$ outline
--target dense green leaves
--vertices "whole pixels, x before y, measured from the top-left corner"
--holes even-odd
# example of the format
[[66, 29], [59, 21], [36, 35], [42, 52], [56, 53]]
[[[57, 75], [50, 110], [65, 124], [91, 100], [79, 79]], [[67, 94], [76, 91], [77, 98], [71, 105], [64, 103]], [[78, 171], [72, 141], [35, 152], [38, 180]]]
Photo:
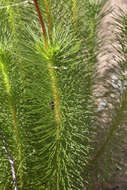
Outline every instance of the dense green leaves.
[[[93, 126], [93, 121], [95, 117], [93, 106], [92, 90], [94, 69], [96, 61], [96, 52], [95, 45], [97, 45], [96, 34], [96, 27], [99, 20], [98, 14], [103, 4], [87, 1], [78, 1], [74, 0], [66, 1], [60, 0], [59, 3], [55, 0], [41, 0], [37, 1], [44, 25], [43, 28], [36, 8], [33, 1], [26, 1], [22, 2], [14, 0], [15, 1], [1, 1], [0, 4], [0, 68], [0, 87], [1, 91], [0, 100], [0, 132], [6, 140], [7, 148], [13, 160], [17, 179], [18, 189], [25, 190], [83, 190], [84, 184], [88, 179], [89, 173], [89, 160], [92, 160], [90, 152], [93, 149], [92, 140], [95, 133]], [[14, 178], [10, 162], [7, 155], [1, 137], [0, 142], [0, 149], [1, 153], [0, 160], [0, 189], [14, 189]], [[42, 32], [45, 28], [46, 34]]]
[[[7, 143], [9, 151], [14, 160], [16, 159], [15, 165], [18, 185], [19, 189], [44, 189], [51, 190], [83, 189], [84, 179], [83, 173], [85, 165], [88, 159], [88, 154], [90, 146], [88, 136], [92, 119], [92, 107], [90, 106], [91, 92], [92, 61], [89, 66], [89, 56], [84, 53], [86, 48], [85, 46], [86, 42], [75, 29], [74, 19], [78, 19], [78, 15], [75, 17], [71, 15], [72, 7], [72, 3], [65, 4], [65, 9], [62, 8], [63, 2], [59, 2], [61, 3], [44, 1], [44, 5], [40, 0], [39, 5], [44, 21], [47, 33], [47, 46], [45, 46], [45, 37], [42, 32], [38, 16], [33, 3], [27, 4], [21, 8], [20, 6], [8, 7], [1, 11], [6, 19], [1, 31], [2, 36], [1, 43], [1, 90], [2, 88], [1, 102], [2, 112], [5, 122], [1, 121], [1, 130], [5, 137], [10, 136]], [[1, 166], [5, 174], [9, 171], [11, 176], [11, 171], [7, 157], [4, 153], [3, 161], [6, 157], [6, 166], [7, 170]], [[13, 189], [13, 180], [10, 176], [8, 179], [10, 187], [9, 188]], [[1, 177], [1, 183], [7, 188], [3, 177]], [[6, 122], [6, 115], [9, 111], [8, 122]], [[2, 101], [2, 97], [7, 97], [7, 101]], [[7, 31], [8, 35], [4, 35], [3, 30]], [[10, 46], [6, 46], [8, 38]], [[64, 18], [59, 16], [63, 14]]]

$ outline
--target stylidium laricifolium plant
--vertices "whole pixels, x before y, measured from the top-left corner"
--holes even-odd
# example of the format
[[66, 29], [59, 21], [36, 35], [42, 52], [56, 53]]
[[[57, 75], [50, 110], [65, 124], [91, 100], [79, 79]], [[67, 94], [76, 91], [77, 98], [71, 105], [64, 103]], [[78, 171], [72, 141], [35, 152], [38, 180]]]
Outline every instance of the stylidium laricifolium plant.
[[[103, 4], [87, 1], [83, 1], [71, 0], [67, 1], [59, 0], [59, 2], [55, 0], [38, 0], [22, 1], [18, 0], [8, 1], [2, 0], [0, 3], [0, 86], [1, 93], [0, 98], [0, 149], [1, 153], [0, 160], [0, 189], [31, 190], [84, 190], [89, 183], [89, 172], [98, 159], [105, 150], [105, 146], [109, 143], [108, 140], [112, 134], [112, 127], [102, 148], [94, 156], [90, 153], [93, 149], [92, 139], [97, 134], [93, 127], [95, 116], [92, 91], [93, 77], [96, 60], [96, 48], [97, 44], [96, 35], [96, 29], [99, 18], [97, 16]], [[120, 124], [117, 119], [113, 126]]]

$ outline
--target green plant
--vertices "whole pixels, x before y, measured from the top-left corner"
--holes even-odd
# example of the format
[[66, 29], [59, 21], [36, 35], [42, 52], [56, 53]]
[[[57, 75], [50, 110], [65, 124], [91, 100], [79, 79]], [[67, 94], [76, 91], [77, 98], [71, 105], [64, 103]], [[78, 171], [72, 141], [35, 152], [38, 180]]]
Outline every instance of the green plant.
[[[38, 0], [20, 2], [19, 0], [2, 0], [0, 4], [0, 23], [1, 27], [0, 32], [0, 87], [1, 91], [0, 100], [0, 106], [1, 110], [0, 117], [0, 146], [1, 150], [0, 165], [0, 189], [43, 190], [84, 190], [86, 182], [91, 184], [92, 175], [89, 181], [89, 176], [92, 166], [105, 152], [105, 148], [111, 139], [110, 136], [113, 136], [114, 130], [119, 124], [119, 120], [121, 121], [123, 111], [120, 110], [120, 119], [115, 120], [104, 143], [99, 151], [94, 156], [90, 153], [94, 147], [92, 140], [96, 135], [96, 130], [92, 127], [95, 120], [95, 115], [92, 90], [93, 82], [93, 76], [97, 54], [95, 50], [97, 45], [96, 34], [96, 27], [99, 21], [98, 14], [102, 8], [102, 4], [89, 1], [75, 0], [70, 1], [56, 0]], [[121, 109], [126, 109], [122, 104]]]

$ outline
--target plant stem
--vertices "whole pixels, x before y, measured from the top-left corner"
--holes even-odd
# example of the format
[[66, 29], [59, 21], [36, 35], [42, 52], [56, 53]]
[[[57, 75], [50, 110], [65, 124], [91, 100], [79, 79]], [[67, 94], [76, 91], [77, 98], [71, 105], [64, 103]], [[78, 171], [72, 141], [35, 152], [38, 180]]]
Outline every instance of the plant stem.
[[[8, 76], [6, 69], [2, 60], [0, 60], [0, 65], [4, 80], [6, 91], [6, 92], [8, 95], [9, 104], [12, 116], [13, 124], [15, 133], [13, 134], [16, 134], [16, 142], [18, 153], [18, 161], [21, 162], [22, 162], [22, 157], [21, 144], [19, 134], [18, 128], [18, 124], [16, 116], [16, 112], [14, 103], [14, 99], [11, 92], [11, 88]], [[21, 167], [19, 174], [20, 182], [21, 182], [20, 186], [23, 187], [23, 172]]]
[[[16, 26], [15, 24], [16, 22], [16, 18], [14, 10], [13, 10], [11, 5], [9, 1], [10, 0], [7, 0], [6, 3], [8, 5], [8, 9], [6, 10], [9, 15], [8, 21], [9, 20], [11, 27], [11, 31], [13, 35], [13, 38], [16, 44], [15, 43], [16, 47], [16, 52], [17, 56], [18, 54], [20, 55], [19, 58], [18, 62], [19, 62], [20, 75], [22, 80], [23, 85], [25, 86], [25, 83], [24, 78], [25, 78], [23, 70], [24, 70], [23, 63], [22, 65], [21, 59], [21, 53], [19, 49], [18, 43], [19, 39]], [[16, 14], [20, 15], [20, 12], [18, 8]], [[21, 25], [23, 24], [22, 21], [19, 21], [18, 24]], [[24, 4], [25, 6], [25, 1]]]
[[46, 12], [48, 24], [48, 31], [50, 40], [52, 43], [52, 21], [50, 9], [50, 5], [48, 1], [49, 0], [44, 0], [44, 1]]
[[[57, 169], [56, 170], [56, 184], [57, 184], [56, 188], [58, 188], [55, 190], [59, 190], [60, 184], [60, 142], [59, 140], [61, 136], [61, 129], [60, 122], [61, 124], [59, 105], [59, 97], [57, 87], [57, 83], [55, 74], [53, 66], [53, 62], [51, 58], [49, 61], [48, 59], [48, 68], [51, 81], [52, 88], [53, 92], [54, 103], [56, 124], [56, 156]], [[40, 23], [42, 28], [42, 32], [45, 40], [45, 49], [48, 50], [48, 45], [47, 40], [46, 31], [43, 19], [41, 15], [40, 10], [38, 5], [37, 0], [34, 0], [35, 5], [37, 10], [39, 19], [40, 19]], [[52, 40], [52, 34], [51, 21], [51, 17], [50, 13], [49, 4], [47, 0], [45, 0], [45, 5], [47, 9], [46, 8], [48, 23], [48, 28], [49, 32], [50, 40]]]
[[59, 190], [60, 188], [60, 146], [61, 130], [61, 119], [59, 107], [59, 97], [57, 88], [57, 84], [56, 77], [54, 72], [54, 68], [52, 68], [53, 63], [52, 62], [51, 60], [48, 65], [49, 67], [49, 72], [51, 80], [53, 92], [54, 100], [55, 110], [56, 126], [57, 127], [56, 132], [56, 159], [57, 167], [56, 172], [57, 170], [56, 176], [57, 180], [56, 183], [57, 185], [56, 190]]
[[52, 84], [53, 94], [54, 98], [55, 112], [56, 122], [58, 126], [60, 123], [60, 118], [59, 105], [59, 101], [57, 89], [57, 84], [55, 75], [54, 71], [54, 67], [53, 69], [51, 65], [53, 64], [50, 62], [49, 63], [49, 72]]
[[[52, 68], [53, 64], [52, 61], [48, 61], [48, 64], [49, 72], [52, 84], [53, 93], [54, 99], [55, 108], [55, 112], [56, 122], [58, 126], [60, 122], [59, 104], [59, 100], [58, 95], [56, 82], [56, 78], [54, 73], [54, 69]], [[47, 39], [46, 35], [46, 31], [43, 19], [38, 5], [37, 0], [34, 0], [35, 6], [38, 14], [38, 18], [39, 17], [42, 29], [42, 31], [45, 41], [45, 48], [48, 49]], [[49, 20], [49, 24], [50, 24], [50, 20], [49, 16], [50, 17], [49, 9], [48, 7], [47, 12]], [[45, 1], [45, 5], [48, 5], [48, 1], [46, 0]], [[57, 135], [57, 139], [59, 135], [59, 134], [58, 132]]]
[[36, 12], [37, 11], [40, 22], [42, 30], [42, 31], [44, 38], [45, 46], [47, 50], [48, 47], [47, 38], [45, 25], [43, 19], [42, 15], [41, 14], [39, 6], [37, 0], [33, 0], [36, 8]]

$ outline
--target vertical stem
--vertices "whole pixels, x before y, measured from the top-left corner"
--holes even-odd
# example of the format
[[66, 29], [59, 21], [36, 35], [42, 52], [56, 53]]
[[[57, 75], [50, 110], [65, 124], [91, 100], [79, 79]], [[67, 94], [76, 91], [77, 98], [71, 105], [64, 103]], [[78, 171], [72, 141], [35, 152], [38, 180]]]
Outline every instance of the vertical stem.
[[57, 165], [56, 174], [56, 181], [57, 187], [56, 185], [56, 190], [60, 190], [60, 146], [61, 130], [61, 119], [59, 105], [60, 104], [59, 101], [59, 97], [58, 93], [57, 84], [56, 77], [54, 72], [54, 68], [52, 67], [53, 63], [52, 61], [49, 61], [48, 65], [49, 69], [49, 72], [51, 80], [53, 92], [54, 99], [55, 111], [56, 127], [57, 127], [56, 130], [56, 161]]
[[[60, 124], [61, 118], [60, 118], [59, 101], [59, 97], [58, 93], [57, 84], [56, 78], [53, 66], [53, 62], [54, 61], [50, 60], [48, 62], [49, 73], [51, 81], [53, 93], [55, 109], [55, 113], [56, 125], [57, 129], [56, 127], [56, 161], [57, 165], [56, 174], [56, 179], [57, 189], [55, 190], [59, 190], [60, 182], [60, 140], [59, 140], [61, 136], [61, 128]], [[34, 0], [35, 5], [38, 15], [42, 29], [42, 31], [45, 41], [45, 48], [48, 49], [47, 39], [45, 26], [44, 23], [43, 19], [41, 15], [40, 10], [38, 5], [37, 0]], [[48, 6], [48, 0], [44, 0], [45, 4], [46, 7], [47, 5], [47, 15], [49, 31], [50, 39], [52, 36], [51, 22], [50, 11]]]
[[[17, 44], [15, 44], [17, 48], [16, 49], [16, 54], [19, 54], [20, 55], [19, 57], [19, 61], [18, 59], [19, 63], [20, 74], [22, 81], [23, 85], [25, 86], [23, 69], [23, 64], [21, 63], [21, 53], [18, 47], [19, 47], [18, 45], [19, 37], [16, 29], [17, 29], [15, 25], [16, 21], [16, 14], [20, 15], [20, 12], [18, 8], [15, 14], [14, 9], [13, 11], [12, 7], [10, 3], [10, 0], [6, 0], [6, 4], [8, 7], [6, 10], [9, 15], [9, 18], [8, 19], [10, 23], [11, 28], [11, 32], [13, 36], [13, 38], [16, 43]], [[22, 21], [19, 21], [18, 23], [20, 26], [21, 28], [22, 23], [23, 25]], [[26, 5], [24, 4], [28, 3], [27, 1], [22, 3], [22, 4]], [[18, 6], [16, 3], [15, 6], [17, 5]]]
[[[48, 64], [49, 72], [51, 80], [53, 92], [54, 99], [55, 111], [56, 122], [58, 126], [60, 123], [60, 116], [59, 103], [59, 99], [58, 95], [59, 97], [58, 93], [57, 86], [56, 76], [55, 75], [52, 61], [49, 61]], [[59, 137], [59, 131], [57, 134], [57, 140]]]
[[[54, 68], [52, 67], [53, 65], [52, 61], [49, 61], [48, 63], [49, 69], [49, 73], [51, 78], [53, 93], [54, 99], [55, 109], [56, 123], [58, 124], [60, 123], [60, 119], [59, 106], [59, 100], [58, 95], [56, 82], [56, 78], [54, 72]], [[43, 19], [38, 5], [37, 0], [33, 0], [35, 4], [36, 9], [38, 13], [38, 17], [39, 17], [42, 29], [42, 32], [46, 43], [45, 44], [45, 48], [48, 48], [46, 33], [46, 31]], [[49, 3], [47, 2], [49, 1], [45, 0], [46, 5]], [[59, 136], [58, 132], [57, 134], [57, 138]], [[47, 12], [47, 13], [49, 17], [49, 12]]]
[[48, 1], [49, 0], [44, 0], [44, 1], [46, 12], [48, 24], [48, 30], [50, 41], [52, 41], [52, 21], [50, 9], [50, 5]]
[[[6, 69], [4, 65], [4, 62], [1, 58], [0, 63], [0, 67], [3, 75], [6, 91], [7, 95], [8, 95], [9, 104], [12, 116], [12, 118], [14, 130], [16, 137], [16, 142], [18, 153], [18, 161], [21, 162], [22, 160], [22, 154], [21, 145], [19, 133], [18, 126], [18, 124], [16, 116], [16, 112], [14, 103], [14, 99], [11, 92], [11, 87], [8, 76]], [[23, 172], [21, 167], [19, 174], [19, 176], [21, 184], [20, 185], [22, 190], [23, 184]]]
[[[23, 167], [21, 163], [22, 163], [22, 157], [23, 159], [22, 153], [21, 140], [19, 134], [18, 124], [16, 114], [15, 106], [14, 102], [14, 98], [11, 92], [11, 86], [9, 80], [8, 74], [5, 67], [4, 62], [5, 61], [1, 60], [0, 64], [3, 76], [4, 76], [4, 80], [6, 89], [6, 91], [8, 95], [9, 104], [12, 117], [13, 126], [14, 128], [14, 132], [16, 136], [16, 140], [18, 155], [18, 159], [16, 159], [20, 162], [17, 164], [20, 164], [19, 174], [19, 179], [20, 183], [19, 184], [19, 188], [22, 189], [23, 187], [24, 182], [23, 179]], [[8, 8], [6, 10], [8, 15], [8, 19], [12, 30], [11, 31], [14, 40], [16, 44], [17, 44], [18, 35], [17, 34], [15, 25], [16, 19], [15, 14], [16, 14], [12, 8], [9, 0], [6, 0], [6, 5], [8, 5]], [[19, 60], [20, 75], [23, 79], [23, 65], [21, 64], [21, 60]], [[19, 49], [18, 46], [17, 46], [16, 51], [17, 55], [19, 53]], [[17, 12], [18, 14], [18, 9]], [[4, 56], [6, 56], [5, 54]], [[23, 82], [24, 84], [24, 81]]]
[[42, 32], [44, 37], [45, 47], [48, 48], [47, 38], [46, 33], [45, 25], [43, 19], [43, 18], [40, 11], [37, 0], [33, 0], [36, 8], [36, 12], [37, 11], [40, 22], [42, 30]]

